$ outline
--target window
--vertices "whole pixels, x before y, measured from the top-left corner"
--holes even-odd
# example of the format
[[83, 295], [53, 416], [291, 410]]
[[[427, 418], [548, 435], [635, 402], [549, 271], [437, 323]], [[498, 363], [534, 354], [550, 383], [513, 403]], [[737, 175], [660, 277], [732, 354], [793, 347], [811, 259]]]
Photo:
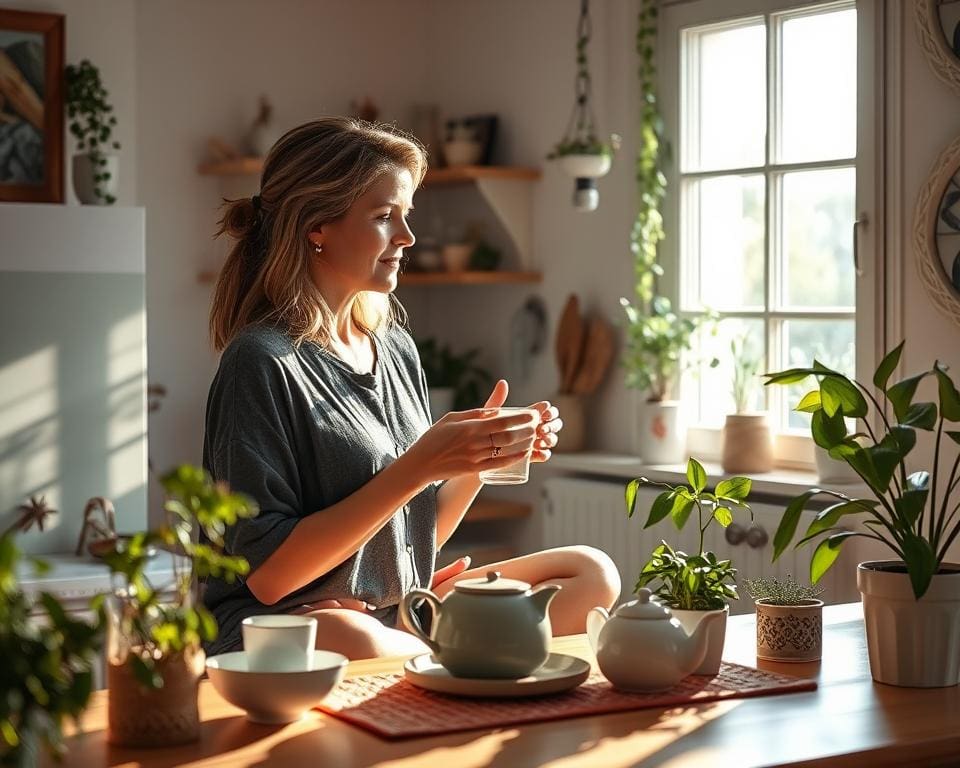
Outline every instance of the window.
[[[670, 79], [677, 85], [663, 106], [675, 157], [665, 214], [671, 239], [663, 261], [676, 267], [677, 282], [672, 287], [682, 311], [694, 313], [708, 306], [721, 316], [714, 335], [701, 333], [696, 351], [699, 375], [685, 377], [681, 390], [691, 424], [699, 426], [690, 434], [690, 451], [709, 456], [726, 414], [733, 411], [731, 341], [736, 339], [758, 362], [760, 372], [809, 363], [813, 358], [851, 375], [857, 370], [859, 280], [854, 245], [857, 216], [866, 219], [858, 193], [858, 110], [858, 12], [855, 1], [796, 4], [784, 11], [759, 13], [745, 0], [728, 4], [748, 11], [739, 16], [691, 24], [703, 2], [667, 8], [660, 34], [678, 41], [672, 52], [675, 62], [661, 65], [662, 91], [668, 92]], [[749, 410], [768, 409], [778, 438], [778, 459], [809, 462], [808, 415], [791, 411], [803, 388], [763, 388], [758, 378]], [[705, 361], [718, 358], [715, 369]]]

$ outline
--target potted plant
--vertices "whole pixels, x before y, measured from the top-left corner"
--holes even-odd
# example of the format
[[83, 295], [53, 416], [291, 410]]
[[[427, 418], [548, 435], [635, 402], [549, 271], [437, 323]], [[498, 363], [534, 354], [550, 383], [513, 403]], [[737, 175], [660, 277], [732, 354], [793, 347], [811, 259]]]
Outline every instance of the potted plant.
[[[903, 342], [885, 356], [872, 376], [873, 389], [815, 361], [812, 366], [766, 374], [767, 384], [795, 384], [813, 376], [819, 385], [803, 396], [796, 409], [811, 414], [812, 439], [834, 458], [845, 461], [871, 490], [872, 498], [852, 498], [842, 493], [814, 488], [790, 501], [774, 538], [774, 558], [779, 557], [795, 537], [802, 510], [813, 497], [826, 493], [837, 501], [816, 515], [797, 545], [819, 539], [811, 559], [810, 578], [815, 583], [834, 564], [845, 542], [857, 536], [879, 542], [891, 549], [896, 559], [860, 563], [856, 575], [862, 596], [871, 672], [876, 681], [902, 686], [937, 687], [957, 685], [960, 680], [960, 658], [954, 641], [960, 634], [960, 565], [945, 561], [948, 549], [960, 533], [959, 506], [952, 503], [959, 481], [960, 455], [949, 466], [941, 451], [944, 441], [960, 444], [960, 432], [945, 429], [945, 424], [960, 421], [960, 396], [945, 366], [936, 361], [930, 369], [891, 384], [890, 379], [902, 356]], [[918, 431], [935, 433], [931, 470], [907, 471], [906, 460], [917, 444]], [[938, 402], [915, 401], [919, 386], [929, 376], [937, 384]], [[849, 435], [846, 418], [858, 420], [864, 431]], [[862, 525], [851, 529], [842, 524], [852, 515], [862, 518]]]
[[720, 481], [712, 492], [707, 491], [707, 474], [697, 459], [689, 458], [687, 466], [688, 485], [656, 482], [643, 477], [631, 480], [625, 491], [628, 518], [635, 513], [637, 491], [642, 484], [666, 488], [657, 497], [652, 505], [644, 527], [649, 528], [669, 516], [678, 530], [683, 530], [695, 508], [699, 536], [697, 554], [689, 555], [672, 547], [664, 541], [653, 552], [650, 559], [640, 572], [634, 591], [654, 583], [653, 593], [666, 605], [688, 633], [693, 633], [703, 617], [709, 614], [722, 613], [725, 620], [714, 623], [709, 634], [707, 655], [695, 674], [715, 675], [719, 670], [725, 637], [726, 617], [729, 613], [728, 600], [739, 599], [735, 582], [736, 570], [729, 559], [721, 560], [712, 552], [704, 551], [704, 534], [713, 521], [726, 528], [732, 521], [732, 509], [736, 507], [753, 514], [746, 501], [752, 485], [750, 478], [736, 476]]
[[733, 369], [732, 391], [736, 413], [726, 415], [722, 436], [722, 469], [728, 473], [753, 473], [770, 471], [773, 466], [773, 450], [772, 437], [766, 412], [750, 412], [755, 390], [756, 376], [759, 365], [759, 357], [748, 350], [746, 338], [742, 336], [731, 340], [730, 346]]
[[745, 587], [756, 604], [756, 628], [757, 658], [776, 662], [810, 662], [819, 660], [822, 655], [822, 615], [823, 601], [817, 598], [823, 591], [823, 587], [799, 583], [789, 574], [785, 581], [774, 577], [763, 577], [744, 580]]
[[481, 386], [485, 386], [493, 382], [490, 374], [473, 362], [481, 350], [474, 348], [460, 354], [453, 353], [449, 345], [441, 345], [434, 337], [416, 341], [428, 387], [432, 417], [435, 421], [450, 411], [474, 408], [482, 402]]
[[99, 69], [85, 58], [79, 65], [68, 65], [65, 70], [65, 99], [69, 120], [69, 132], [76, 138], [78, 154], [72, 157], [72, 174], [74, 190], [79, 201], [84, 204], [111, 204], [116, 203], [118, 167], [118, 159], [116, 155], [105, 153], [105, 148], [120, 149], [120, 143], [111, 139], [113, 129], [117, 123], [113, 108], [108, 101], [109, 95], [102, 83]]
[[[102, 645], [103, 623], [102, 600], [95, 600], [90, 604], [96, 618], [92, 622], [69, 616], [59, 601], [51, 593], [41, 593], [38, 600], [26, 596], [18, 586], [17, 567], [22, 555], [14, 540], [14, 530], [9, 530], [0, 537], [0, 656], [4, 661], [0, 670], [0, 765], [33, 766], [38, 764], [42, 743], [58, 758], [64, 754], [62, 728], [66, 718], [78, 720], [88, 701], [93, 685], [93, 667]], [[30, 558], [34, 567], [40, 574], [49, 568], [42, 560]]]
[[[184, 464], [160, 479], [169, 499], [165, 502], [166, 522], [160, 529], [135, 534], [104, 556], [117, 584], [107, 608], [109, 630], [107, 660], [109, 742], [120, 745], [147, 747], [185, 743], [199, 738], [197, 686], [204, 669], [203, 643], [216, 638], [216, 621], [197, 599], [198, 581], [211, 575], [231, 581], [249, 571], [246, 559], [222, 554], [223, 533], [239, 519], [255, 515], [258, 511], [254, 501], [213, 482], [204, 470]], [[153, 547], [167, 547], [173, 560], [176, 580], [166, 591], [151, 584], [144, 572]], [[203, 534], [199, 542], [194, 541], [195, 523]]]

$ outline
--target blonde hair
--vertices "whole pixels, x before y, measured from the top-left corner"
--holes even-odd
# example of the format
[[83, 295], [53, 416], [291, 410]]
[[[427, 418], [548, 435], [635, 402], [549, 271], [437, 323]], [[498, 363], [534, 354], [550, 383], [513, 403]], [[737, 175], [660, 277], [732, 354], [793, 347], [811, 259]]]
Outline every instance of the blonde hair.
[[[298, 345], [307, 340], [327, 345], [334, 316], [310, 276], [308, 266], [315, 249], [307, 234], [345, 215], [350, 208], [385, 172], [398, 167], [410, 171], [417, 189], [427, 169], [426, 153], [420, 142], [392, 126], [338, 116], [311, 121], [284, 134], [268, 153], [262, 173], [259, 197], [226, 200], [216, 236], [227, 235], [237, 240], [229, 253], [214, 290], [209, 323], [214, 348], [220, 352], [248, 323], [265, 322], [283, 327]], [[356, 324], [366, 331], [375, 332], [383, 323], [406, 322], [400, 303], [390, 294], [360, 292], [350, 310]]]

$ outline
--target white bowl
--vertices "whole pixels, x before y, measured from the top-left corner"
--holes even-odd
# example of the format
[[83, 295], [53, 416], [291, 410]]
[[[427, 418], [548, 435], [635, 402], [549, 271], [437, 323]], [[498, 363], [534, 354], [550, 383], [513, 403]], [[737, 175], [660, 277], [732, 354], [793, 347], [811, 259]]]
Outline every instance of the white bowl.
[[448, 165], [451, 166], [472, 165], [477, 163], [481, 158], [483, 147], [479, 141], [460, 139], [454, 139], [444, 142], [444, 156]]
[[296, 721], [332, 691], [342, 680], [348, 659], [339, 653], [317, 650], [313, 652], [310, 670], [290, 672], [249, 672], [247, 655], [243, 651], [220, 654], [207, 659], [206, 666], [211, 682], [220, 695], [230, 703], [246, 711], [249, 720], [260, 723], [281, 724]]
[[574, 178], [598, 178], [608, 174], [612, 163], [610, 155], [586, 154], [580, 155], [566, 155], [559, 158], [560, 166], [565, 173]]

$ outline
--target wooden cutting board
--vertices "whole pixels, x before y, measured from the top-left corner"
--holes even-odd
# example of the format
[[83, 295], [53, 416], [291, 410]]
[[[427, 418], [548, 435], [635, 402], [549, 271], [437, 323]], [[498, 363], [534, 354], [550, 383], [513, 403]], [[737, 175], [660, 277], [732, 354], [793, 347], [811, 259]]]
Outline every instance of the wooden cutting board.
[[585, 332], [583, 320], [580, 314], [579, 300], [576, 294], [571, 294], [566, 302], [557, 327], [555, 343], [555, 351], [560, 381], [559, 388], [559, 393], [570, 393], [579, 367]]
[[603, 379], [612, 360], [615, 350], [614, 330], [606, 321], [599, 317], [593, 317], [590, 321], [583, 345], [583, 350], [578, 370], [572, 385], [572, 393], [580, 395], [590, 395], [596, 391]]

